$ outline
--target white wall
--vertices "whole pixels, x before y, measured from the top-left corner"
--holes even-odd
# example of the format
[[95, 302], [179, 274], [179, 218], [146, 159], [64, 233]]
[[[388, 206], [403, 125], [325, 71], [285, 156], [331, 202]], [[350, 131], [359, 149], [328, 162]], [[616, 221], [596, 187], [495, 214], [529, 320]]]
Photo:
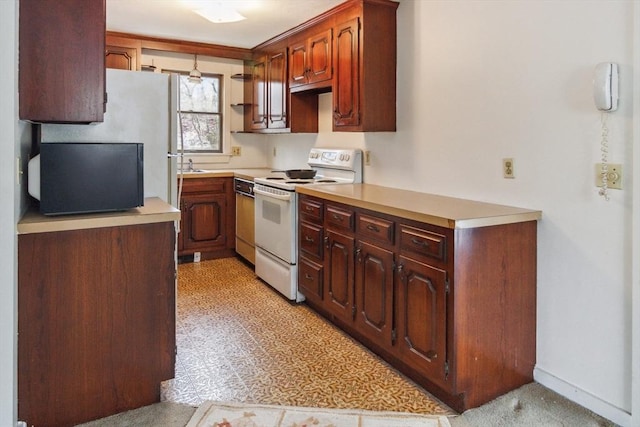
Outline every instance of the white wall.
[[[537, 364], [535, 374], [536, 380], [622, 425], [630, 425], [631, 397], [631, 314], [632, 128], [633, 2], [617, 1], [427, 1], [401, 0], [398, 12], [397, 133], [342, 134], [330, 132], [330, 95], [321, 95], [321, 132], [317, 135], [269, 136], [269, 162], [278, 169], [303, 165], [309, 147], [338, 145], [358, 147], [372, 151], [372, 165], [365, 168], [365, 181], [370, 183], [543, 210], [538, 236]], [[609, 203], [596, 194], [594, 164], [600, 161], [601, 114], [593, 107], [591, 82], [594, 65], [605, 60], [620, 63], [620, 110], [609, 115], [609, 159], [624, 166], [623, 191], [612, 191]], [[515, 158], [515, 180], [502, 178], [501, 164], [504, 157]]]

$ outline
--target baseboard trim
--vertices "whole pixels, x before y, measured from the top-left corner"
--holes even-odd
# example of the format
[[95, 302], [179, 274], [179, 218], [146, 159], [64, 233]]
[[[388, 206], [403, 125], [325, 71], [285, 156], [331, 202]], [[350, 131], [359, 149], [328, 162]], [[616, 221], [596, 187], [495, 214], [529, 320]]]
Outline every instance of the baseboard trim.
[[609, 403], [594, 395], [573, 385], [538, 367], [534, 368], [534, 380], [539, 383], [574, 402], [603, 417], [623, 427], [631, 427], [632, 418], [630, 413]]

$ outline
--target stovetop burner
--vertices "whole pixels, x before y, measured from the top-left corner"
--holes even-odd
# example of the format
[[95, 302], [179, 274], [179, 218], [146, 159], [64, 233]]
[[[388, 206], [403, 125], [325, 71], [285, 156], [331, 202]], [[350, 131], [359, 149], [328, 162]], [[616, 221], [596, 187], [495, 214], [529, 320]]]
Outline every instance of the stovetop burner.
[[315, 177], [310, 179], [285, 176], [285, 171], [275, 170], [271, 170], [272, 174], [262, 177], [256, 177], [254, 181], [258, 185], [262, 185], [290, 192], [295, 191], [295, 187], [304, 185], [325, 184], [330, 185], [339, 184], [362, 183], [362, 152], [358, 149], [342, 149], [320, 148], [312, 148], [308, 158], [308, 164], [316, 173]]

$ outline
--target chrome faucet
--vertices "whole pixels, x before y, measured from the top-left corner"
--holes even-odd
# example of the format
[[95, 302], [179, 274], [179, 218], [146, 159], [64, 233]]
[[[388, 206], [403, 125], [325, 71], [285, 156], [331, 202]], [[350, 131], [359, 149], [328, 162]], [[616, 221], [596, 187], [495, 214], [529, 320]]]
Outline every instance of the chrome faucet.
[[188, 171], [193, 171], [194, 169], [193, 165], [193, 161], [190, 157], [188, 160]]

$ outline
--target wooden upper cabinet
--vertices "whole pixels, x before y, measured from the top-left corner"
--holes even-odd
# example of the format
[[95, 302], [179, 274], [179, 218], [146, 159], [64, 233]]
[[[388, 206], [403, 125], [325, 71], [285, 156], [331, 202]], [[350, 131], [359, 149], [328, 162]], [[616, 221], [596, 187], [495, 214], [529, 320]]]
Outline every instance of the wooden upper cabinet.
[[396, 11], [399, 3], [371, 1], [363, 0], [358, 16], [337, 20], [338, 24], [334, 29], [334, 50], [333, 54], [334, 72], [333, 86], [334, 108], [334, 118], [333, 127], [334, 131], [396, 131], [396, 34], [397, 30]]
[[251, 65], [251, 116], [250, 129], [256, 131], [279, 130], [288, 128], [288, 111], [287, 58], [286, 49], [277, 50], [261, 56]]
[[264, 56], [254, 62], [251, 68], [251, 95], [252, 99], [251, 106], [251, 121], [250, 126], [252, 130], [259, 130], [266, 129], [267, 125], [267, 87], [266, 80], [267, 58], [268, 57]]
[[267, 74], [268, 120], [267, 127], [271, 129], [283, 129], [288, 127], [287, 88], [287, 55], [285, 49], [269, 55]]
[[117, 46], [107, 45], [105, 49], [105, 64], [106, 68], [121, 69], [126, 70], [137, 71], [137, 48], [132, 48]]
[[332, 66], [332, 29], [328, 29], [312, 36], [290, 44], [289, 49], [289, 85], [291, 89], [295, 91], [299, 86], [301, 88], [296, 90], [305, 90], [311, 88], [306, 85], [313, 85], [314, 89], [325, 87], [330, 87], [331, 83], [333, 67]]
[[358, 48], [359, 48], [359, 18], [351, 20], [336, 27], [336, 32], [334, 53], [336, 65], [335, 82], [333, 92], [333, 101], [334, 109], [333, 113], [334, 121], [334, 128], [338, 128], [342, 126], [360, 126], [360, 88]]
[[106, 15], [104, 0], [21, 0], [19, 6], [19, 119], [37, 122], [64, 123], [86, 123], [103, 121], [105, 106], [105, 24]]

